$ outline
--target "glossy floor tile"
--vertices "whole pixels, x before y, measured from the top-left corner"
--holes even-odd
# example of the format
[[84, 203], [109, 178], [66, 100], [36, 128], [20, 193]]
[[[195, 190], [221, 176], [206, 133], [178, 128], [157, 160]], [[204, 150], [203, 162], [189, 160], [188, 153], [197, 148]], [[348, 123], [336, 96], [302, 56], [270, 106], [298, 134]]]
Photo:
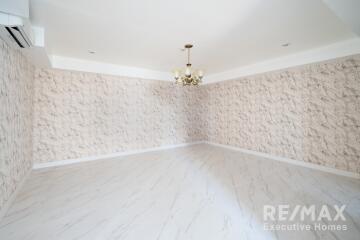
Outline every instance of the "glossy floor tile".
[[[31, 239], [36, 240], [63, 239], [131, 239], [164, 240], [177, 239], [181, 240], [222, 239], [360, 239], [360, 181], [241, 153], [208, 145], [202, 144], [187, 147], [135, 155], [34, 171], [20, 192], [6, 216], [0, 223], [0, 239]], [[346, 204], [344, 215], [346, 219], [333, 222], [324, 219], [314, 222], [307, 219], [264, 221], [263, 214], [264, 205], [277, 206], [285, 204], [290, 206], [290, 210], [297, 206], [315, 205], [317, 209], [324, 204], [331, 209], [330, 213], [333, 217], [335, 212], [331, 206]], [[311, 224], [313, 229], [296, 231], [290, 230], [264, 230], [265, 223], [276, 224]], [[315, 224], [329, 225], [333, 223], [347, 225], [347, 230], [315, 230]]]

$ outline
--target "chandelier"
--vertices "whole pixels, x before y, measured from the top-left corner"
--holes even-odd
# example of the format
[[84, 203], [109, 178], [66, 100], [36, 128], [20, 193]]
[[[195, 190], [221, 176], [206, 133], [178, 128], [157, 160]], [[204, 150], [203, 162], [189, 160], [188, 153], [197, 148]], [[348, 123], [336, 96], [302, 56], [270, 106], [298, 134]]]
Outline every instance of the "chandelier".
[[194, 46], [191, 44], [186, 44], [185, 46], [185, 50], [187, 50], [188, 64], [187, 62], [186, 67], [183, 71], [181, 70], [175, 70], [174, 75], [174, 79], [175, 77], [176, 84], [181, 84], [184, 86], [193, 85], [197, 85], [202, 82], [203, 75], [203, 71], [199, 70], [192, 70], [190, 60], [190, 49]]

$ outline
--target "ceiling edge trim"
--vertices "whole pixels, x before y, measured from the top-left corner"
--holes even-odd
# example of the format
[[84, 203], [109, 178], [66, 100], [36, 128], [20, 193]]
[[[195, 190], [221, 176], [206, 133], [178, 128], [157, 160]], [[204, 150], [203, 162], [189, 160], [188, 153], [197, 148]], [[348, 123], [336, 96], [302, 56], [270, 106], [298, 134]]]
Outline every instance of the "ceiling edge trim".
[[[360, 54], [360, 38], [354, 38], [352, 39], [325, 46], [318, 48], [301, 52], [294, 54], [246, 66], [237, 68], [227, 71], [211, 74], [204, 78], [203, 85], [230, 80], [252, 75], [303, 65], [318, 62], [329, 60], [356, 54]], [[52, 67], [58, 69], [70, 70], [106, 74], [118, 76], [138, 78], [153, 80], [173, 81], [173, 77], [170, 72], [164, 72], [141, 68], [125, 66], [94, 61], [52, 55], [50, 58]]]
[[318, 48], [301, 52], [294, 54], [278, 58], [272, 59], [268, 61], [260, 62], [255, 64], [242, 67], [218, 73], [215, 73], [208, 76], [204, 80], [203, 84], [209, 84], [223, 81], [236, 79], [242, 77], [268, 72], [311, 63], [319, 62], [360, 53], [360, 38], [354, 38], [349, 40], [348, 40]]
[[51, 62], [51, 66], [56, 69], [72, 70], [77, 71], [89, 72], [94, 73], [106, 74], [118, 76], [138, 78], [153, 80], [173, 81], [171, 73], [152, 70], [141, 68], [134, 67], [124, 66], [119, 65], [86, 60], [66, 57], [54, 55], [50, 56]]

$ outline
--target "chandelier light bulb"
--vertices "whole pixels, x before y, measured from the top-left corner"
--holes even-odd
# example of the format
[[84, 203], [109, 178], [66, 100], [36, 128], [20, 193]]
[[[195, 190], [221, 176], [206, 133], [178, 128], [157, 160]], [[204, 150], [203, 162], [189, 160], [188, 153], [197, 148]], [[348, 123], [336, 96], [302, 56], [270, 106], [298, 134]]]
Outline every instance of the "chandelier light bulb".
[[176, 80], [179, 79], [180, 75], [179, 71], [177, 70], [175, 70], [174, 75], [174, 76]]

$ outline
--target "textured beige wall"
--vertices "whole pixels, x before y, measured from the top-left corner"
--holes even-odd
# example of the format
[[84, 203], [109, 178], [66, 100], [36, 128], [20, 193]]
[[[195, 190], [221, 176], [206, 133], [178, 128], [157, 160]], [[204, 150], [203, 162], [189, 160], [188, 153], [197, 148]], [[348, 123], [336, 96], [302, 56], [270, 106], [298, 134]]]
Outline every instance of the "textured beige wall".
[[203, 86], [201, 90], [206, 108], [206, 114], [203, 118], [207, 141], [230, 145], [289, 158], [360, 173], [360, 55], [332, 61], [309, 65], [228, 81]]
[[32, 164], [32, 123], [33, 101], [33, 79], [34, 69], [32, 65], [22, 56], [20, 52], [10, 48], [0, 39], [0, 210], [2, 209], [11, 195], [16, 189], [21, 181], [31, 168]]
[[39, 162], [45, 162], [106, 154], [117, 152], [202, 140], [201, 112], [194, 108], [201, 100], [197, 92], [198, 88], [183, 88], [170, 82], [142, 80], [133, 78], [117, 77], [98, 74], [46, 69], [37, 69], [35, 75], [35, 103], [34, 126], [34, 161]]
[[207, 85], [196, 88], [183, 88], [167, 82], [108, 76], [97, 74], [45, 69], [37, 69], [35, 76], [34, 155], [37, 162], [44, 162], [83, 157], [192, 141], [205, 140], [239, 147], [354, 172], [360, 172], [360, 108], [359, 104], [360, 86], [359, 79], [360, 55], [332, 61], [314, 64]]

